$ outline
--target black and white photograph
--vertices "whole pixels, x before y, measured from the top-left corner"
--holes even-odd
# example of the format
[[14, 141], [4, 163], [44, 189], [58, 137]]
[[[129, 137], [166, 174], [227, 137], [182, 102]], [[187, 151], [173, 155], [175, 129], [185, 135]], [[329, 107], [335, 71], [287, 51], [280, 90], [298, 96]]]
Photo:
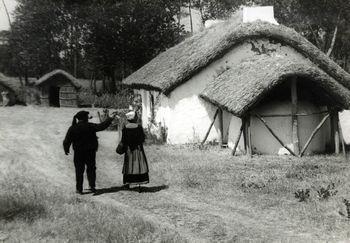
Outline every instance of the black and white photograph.
[[350, 242], [350, 0], [0, 0], [0, 243], [25, 242], [99, 242], [135, 243], [140, 242], [188, 243], [223, 242]]

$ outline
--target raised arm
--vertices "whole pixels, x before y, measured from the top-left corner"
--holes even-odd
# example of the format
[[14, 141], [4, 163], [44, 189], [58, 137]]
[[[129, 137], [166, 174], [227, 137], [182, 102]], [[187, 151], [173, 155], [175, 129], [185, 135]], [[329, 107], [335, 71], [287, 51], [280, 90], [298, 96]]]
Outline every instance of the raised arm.
[[111, 117], [108, 116], [106, 120], [104, 122], [97, 124], [95, 124], [95, 130], [96, 132], [104, 130], [108, 128], [112, 122], [114, 118], [118, 117], [119, 118], [119, 116], [117, 114], [117, 112], [113, 112]]
[[113, 119], [114, 118], [108, 118], [103, 122], [98, 124], [94, 124], [95, 131], [97, 132], [107, 129], [110, 125]]

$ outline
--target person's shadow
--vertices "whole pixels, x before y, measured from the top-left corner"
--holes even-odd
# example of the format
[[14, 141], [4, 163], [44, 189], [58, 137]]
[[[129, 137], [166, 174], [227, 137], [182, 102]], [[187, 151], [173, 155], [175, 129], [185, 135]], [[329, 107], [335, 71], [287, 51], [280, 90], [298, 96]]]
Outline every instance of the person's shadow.
[[133, 191], [141, 193], [153, 193], [158, 192], [162, 190], [168, 189], [170, 187], [167, 185], [162, 185], [160, 186], [154, 186], [148, 187], [142, 186], [138, 187], [138, 186], [133, 188], [129, 188], [125, 186], [121, 186], [106, 188], [97, 189], [93, 196], [96, 196], [108, 193], [115, 193], [121, 191]]

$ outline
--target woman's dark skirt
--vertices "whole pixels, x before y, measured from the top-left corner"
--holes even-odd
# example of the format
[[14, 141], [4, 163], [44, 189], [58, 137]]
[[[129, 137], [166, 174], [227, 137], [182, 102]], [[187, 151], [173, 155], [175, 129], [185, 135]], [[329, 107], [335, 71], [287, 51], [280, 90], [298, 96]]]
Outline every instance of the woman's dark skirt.
[[124, 157], [123, 174], [123, 183], [126, 184], [144, 184], [149, 183], [149, 177], [148, 172], [149, 172], [147, 160], [142, 145], [138, 145], [134, 150], [132, 150], [128, 147]]

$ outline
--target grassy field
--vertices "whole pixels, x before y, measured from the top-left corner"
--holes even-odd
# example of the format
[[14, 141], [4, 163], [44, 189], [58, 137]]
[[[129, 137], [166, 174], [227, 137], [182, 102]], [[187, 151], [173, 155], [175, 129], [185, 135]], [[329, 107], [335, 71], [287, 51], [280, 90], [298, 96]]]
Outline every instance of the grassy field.
[[[287, 156], [256, 156], [251, 159], [244, 156], [231, 157], [229, 150], [211, 147], [201, 150], [194, 146], [145, 146], [149, 162], [151, 183], [142, 187], [142, 194], [134, 190], [125, 190], [121, 187], [122, 181], [122, 157], [114, 153], [118, 138], [117, 132], [107, 131], [99, 133], [100, 147], [97, 158], [97, 185], [99, 189], [96, 195], [89, 194], [78, 196], [74, 194], [74, 169], [71, 155], [65, 156], [62, 149], [62, 141], [76, 109], [61, 109], [17, 106], [19, 107], [0, 108], [0, 242], [26, 241], [33, 242], [41, 241], [140, 242], [240, 242], [244, 241], [257, 242], [283, 241], [292, 242], [318, 242], [322, 241], [335, 242], [350, 240], [350, 227], [345, 200], [350, 200], [350, 162], [339, 156], [316, 156], [299, 159]], [[96, 110], [90, 110], [95, 114]]]

